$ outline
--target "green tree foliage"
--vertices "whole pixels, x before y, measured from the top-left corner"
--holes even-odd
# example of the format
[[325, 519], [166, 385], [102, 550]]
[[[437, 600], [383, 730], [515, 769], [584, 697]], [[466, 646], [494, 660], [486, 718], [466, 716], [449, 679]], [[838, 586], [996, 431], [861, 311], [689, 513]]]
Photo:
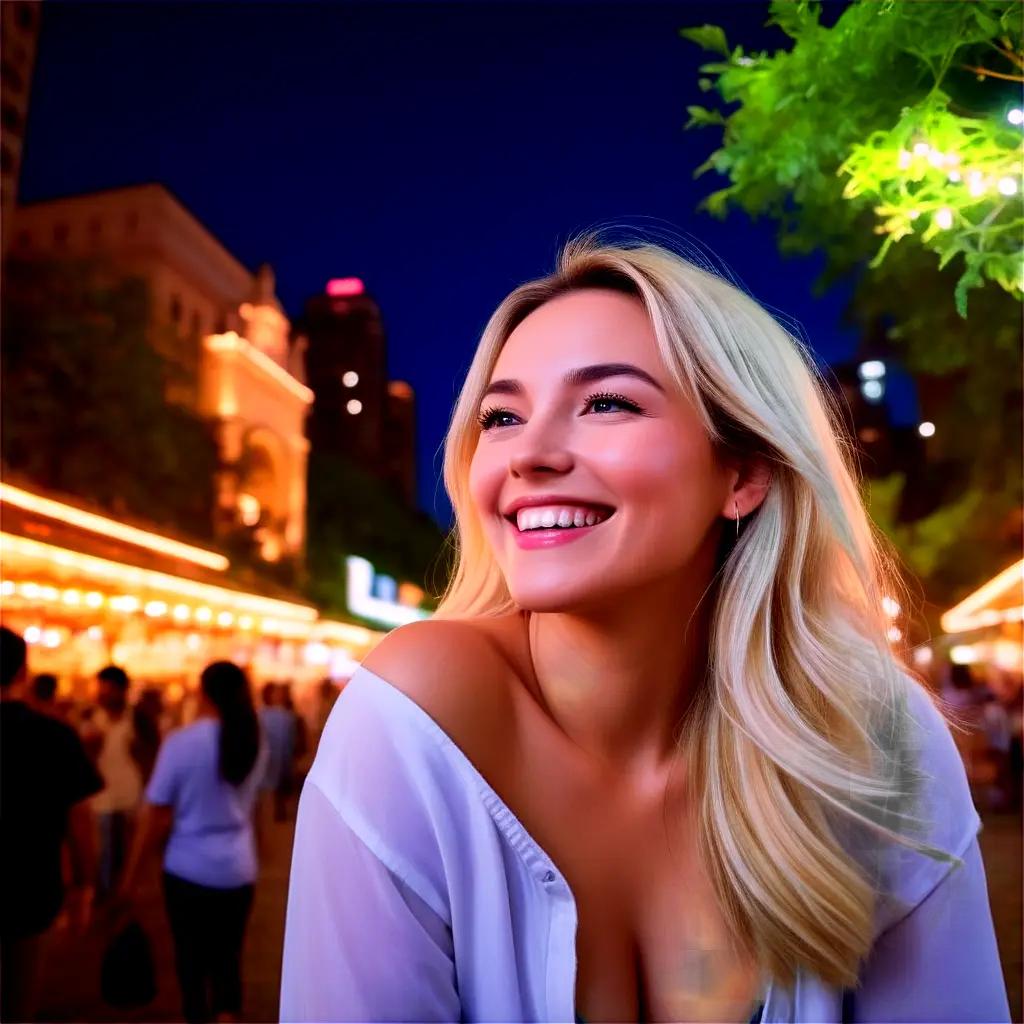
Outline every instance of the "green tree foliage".
[[871, 513], [895, 542], [909, 567], [927, 580], [934, 600], [949, 602], [1018, 555], [1019, 535], [1021, 414], [1020, 300], [1024, 289], [1021, 96], [1023, 7], [1014, 0], [933, 3], [865, 0], [848, 4], [826, 25], [821, 5], [807, 0], [771, 3], [769, 20], [791, 40], [787, 47], [769, 54], [731, 45], [718, 25], [681, 30], [681, 34], [716, 56], [701, 68], [700, 87], [720, 100], [713, 107], [690, 106], [688, 127], [712, 126], [722, 132], [722, 143], [696, 172], [724, 174], [729, 184], [711, 193], [701, 206], [714, 216], [725, 217], [733, 208], [777, 221], [779, 249], [785, 254], [822, 254], [826, 263], [821, 285], [853, 280], [855, 288], [848, 315], [865, 336], [891, 345], [920, 382], [942, 378], [952, 381], [939, 427], [944, 463], [962, 469], [966, 485], [916, 523], [899, 522], [900, 492], [908, 484], [903, 473], [871, 484]]
[[217, 460], [216, 445], [208, 425], [187, 410], [167, 403], [164, 398], [171, 370], [155, 350], [149, 336], [149, 295], [145, 282], [108, 273], [98, 264], [89, 262], [29, 263], [12, 260], [5, 265], [0, 360], [3, 388], [0, 443], [4, 466], [48, 489], [92, 500], [116, 514], [130, 513], [199, 538], [210, 538], [212, 527], [212, 483]]
[[307, 556], [309, 596], [335, 614], [346, 612], [346, 590], [345, 557], [355, 554], [370, 561], [377, 571], [420, 586], [430, 595], [438, 592], [443, 576], [441, 561], [443, 538], [438, 528], [426, 514], [409, 509], [387, 485], [343, 456], [313, 450], [310, 455], [309, 470]]

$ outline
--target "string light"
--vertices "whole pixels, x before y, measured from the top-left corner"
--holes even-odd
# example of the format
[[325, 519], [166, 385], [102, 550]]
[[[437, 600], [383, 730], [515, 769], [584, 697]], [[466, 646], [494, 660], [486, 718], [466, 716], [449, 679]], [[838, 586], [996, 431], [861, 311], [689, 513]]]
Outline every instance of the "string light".
[[953, 213], [949, 208], [945, 207], [938, 210], [934, 217], [934, 222], [940, 229], [947, 229], [951, 227], [953, 223]]
[[1012, 108], [1007, 114], [1007, 120], [1014, 125], [1021, 125], [1024, 121], [1024, 110], [1017, 108]]
[[1006, 176], [998, 180], [998, 191], [1002, 194], [1008, 196], [1014, 195], [1018, 190], [1018, 182], [1014, 177]]

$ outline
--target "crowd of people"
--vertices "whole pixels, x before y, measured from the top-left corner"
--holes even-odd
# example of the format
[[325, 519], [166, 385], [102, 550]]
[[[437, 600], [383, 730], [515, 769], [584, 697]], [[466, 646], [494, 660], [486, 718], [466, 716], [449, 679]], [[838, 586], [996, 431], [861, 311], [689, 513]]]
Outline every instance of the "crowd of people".
[[165, 707], [160, 689], [144, 688], [132, 702], [133, 683], [123, 668], [111, 664], [97, 674], [95, 702], [81, 705], [60, 699], [56, 677], [44, 674], [29, 679], [25, 639], [0, 626], [1, 709], [0, 819], [6, 838], [0, 849], [1, 1020], [34, 1020], [45, 939], [60, 917], [79, 934], [98, 927], [108, 939], [133, 923], [143, 869], [161, 849], [166, 913], [174, 948], [185, 1021], [239, 1020], [242, 1009], [241, 951], [258, 873], [261, 832], [271, 821], [288, 820], [316, 741], [337, 690], [328, 679], [320, 686], [309, 723], [295, 711], [289, 684], [264, 684], [258, 706], [245, 670], [229, 661], [213, 662], [202, 671], [198, 689], [177, 707]]

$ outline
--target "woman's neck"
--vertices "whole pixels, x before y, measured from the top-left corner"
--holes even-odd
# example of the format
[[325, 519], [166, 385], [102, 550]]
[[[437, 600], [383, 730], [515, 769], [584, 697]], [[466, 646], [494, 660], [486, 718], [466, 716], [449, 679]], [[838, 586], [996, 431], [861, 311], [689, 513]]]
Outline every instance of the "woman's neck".
[[677, 731], [694, 695], [706, 676], [711, 599], [682, 585], [645, 591], [643, 601], [625, 601], [603, 613], [523, 613], [525, 638], [534, 677], [530, 682], [537, 700], [568, 738], [591, 756], [597, 766], [609, 767], [618, 775], [632, 776], [638, 781], [660, 777], [677, 763]]

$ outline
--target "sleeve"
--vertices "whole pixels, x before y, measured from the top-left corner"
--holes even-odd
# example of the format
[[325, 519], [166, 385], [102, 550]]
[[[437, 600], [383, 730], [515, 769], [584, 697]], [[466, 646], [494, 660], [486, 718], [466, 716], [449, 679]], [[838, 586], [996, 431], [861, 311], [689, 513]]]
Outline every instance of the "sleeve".
[[76, 732], [68, 726], [61, 726], [59, 735], [64, 754], [65, 769], [58, 774], [66, 785], [65, 797], [67, 805], [71, 806], [101, 791], [104, 787], [104, 783], [95, 766], [86, 753], [83, 743]]
[[924, 900], [877, 939], [854, 998], [856, 1022], [988, 1022], [1009, 1022], [1010, 1016], [989, 903], [985, 874], [978, 843], [975, 838], [963, 856], [963, 865], [952, 870]]
[[450, 929], [434, 910], [380, 861], [348, 825], [317, 785], [307, 780], [300, 800], [291, 870], [284, 945], [280, 1013], [281, 1022], [346, 1021], [457, 1021], [461, 1018]]
[[176, 736], [172, 735], [167, 738], [160, 747], [152, 774], [146, 789], [145, 798], [149, 803], [160, 806], [172, 806], [177, 802], [180, 780], [180, 758], [177, 754]]

